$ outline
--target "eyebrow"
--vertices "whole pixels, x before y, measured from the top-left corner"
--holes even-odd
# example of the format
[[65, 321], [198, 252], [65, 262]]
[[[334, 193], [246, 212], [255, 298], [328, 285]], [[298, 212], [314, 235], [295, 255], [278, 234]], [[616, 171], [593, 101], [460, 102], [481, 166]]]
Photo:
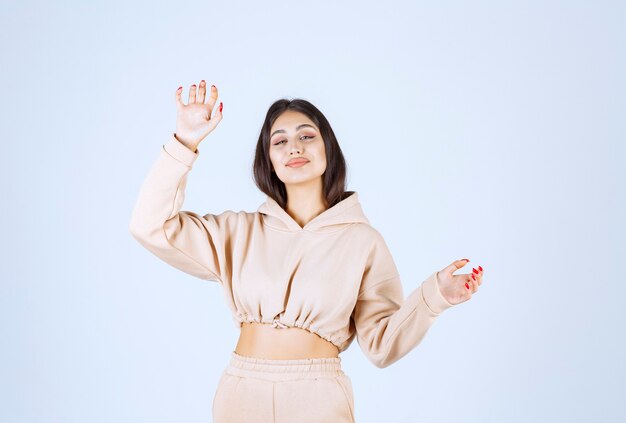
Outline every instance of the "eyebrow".
[[[303, 127], [307, 126], [312, 128], [315, 129], [315, 127], [309, 124], [305, 123], [303, 124], [301, 124], [296, 127], [296, 131], [300, 130]], [[275, 134], [280, 133], [285, 133], [287, 132], [283, 129], [281, 129], [273, 132], [270, 136], [271, 139]]]

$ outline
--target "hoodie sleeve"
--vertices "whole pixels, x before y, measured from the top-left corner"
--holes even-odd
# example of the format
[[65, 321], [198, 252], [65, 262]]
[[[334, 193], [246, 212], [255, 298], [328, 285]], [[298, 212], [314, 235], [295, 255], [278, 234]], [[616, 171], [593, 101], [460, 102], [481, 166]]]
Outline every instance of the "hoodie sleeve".
[[376, 367], [383, 368], [389, 366], [407, 354], [420, 343], [435, 320], [444, 310], [452, 306], [442, 295], [438, 285], [437, 272], [433, 273], [405, 298], [400, 277], [392, 256], [382, 236], [378, 232], [370, 252], [353, 314], [358, 344], [367, 357]]
[[184, 201], [187, 176], [199, 154], [198, 150], [192, 151], [179, 141], [172, 135], [168, 142], [162, 146], [158, 159], [154, 163], [142, 185], [132, 213], [129, 229], [133, 237], [148, 250], [167, 263], [180, 270], [201, 279], [215, 281], [222, 283], [224, 275], [223, 265], [226, 261], [225, 247], [235, 234], [240, 216], [236, 212], [229, 210], [217, 215], [209, 214], [201, 215], [188, 211], [180, 211]]

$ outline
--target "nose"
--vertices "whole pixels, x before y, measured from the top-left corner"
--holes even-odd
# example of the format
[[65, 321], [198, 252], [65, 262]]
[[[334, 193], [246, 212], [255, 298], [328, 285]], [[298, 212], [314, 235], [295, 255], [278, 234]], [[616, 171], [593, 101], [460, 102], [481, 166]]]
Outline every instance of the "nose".
[[298, 153], [302, 152], [301, 151], [301, 148], [299, 146], [295, 145], [294, 146], [293, 148], [292, 146], [291, 153], [297, 152]]

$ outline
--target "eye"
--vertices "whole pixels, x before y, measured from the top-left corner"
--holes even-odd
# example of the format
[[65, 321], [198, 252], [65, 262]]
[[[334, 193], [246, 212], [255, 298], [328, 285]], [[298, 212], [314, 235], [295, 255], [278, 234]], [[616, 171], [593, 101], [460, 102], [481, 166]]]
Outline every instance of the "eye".
[[[279, 141], [275, 143], [274, 144], [274, 145], [278, 145], [281, 144], [281, 143], [286, 141], [287, 140], [283, 140]], [[304, 137], [300, 137], [303, 138], [314, 138], [314, 136], [302, 136]]]

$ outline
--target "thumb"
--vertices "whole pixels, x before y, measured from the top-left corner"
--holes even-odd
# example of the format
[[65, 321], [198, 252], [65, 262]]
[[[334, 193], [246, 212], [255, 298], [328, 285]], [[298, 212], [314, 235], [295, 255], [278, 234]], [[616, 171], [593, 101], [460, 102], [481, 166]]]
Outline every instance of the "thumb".
[[469, 261], [469, 259], [460, 259], [462, 260], [457, 260], [453, 262], [442, 270], [442, 273], [449, 274], [451, 275], [453, 272], [465, 266]]
[[220, 104], [217, 110], [209, 120], [208, 129], [209, 132], [213, 131], [214, 128], [219, 124], [223, 117], [222, 112], [223, 105], [222, 105], [221, 101]]

